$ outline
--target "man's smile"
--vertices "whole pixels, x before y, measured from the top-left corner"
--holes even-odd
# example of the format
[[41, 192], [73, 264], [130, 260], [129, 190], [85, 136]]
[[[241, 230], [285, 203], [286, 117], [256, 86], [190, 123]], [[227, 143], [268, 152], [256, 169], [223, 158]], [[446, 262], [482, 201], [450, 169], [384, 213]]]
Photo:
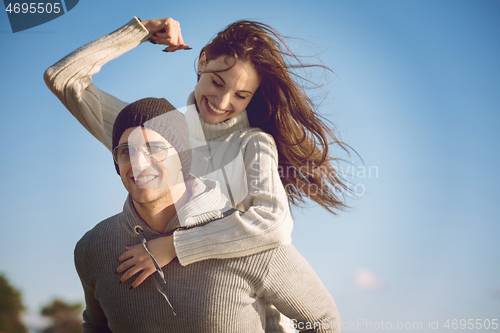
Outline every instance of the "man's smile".
[[146, 176], [133, 177], [134, 181], [136, 185], [143, 185], [157, 178], [159, 176], [155, 175], [144, 175]]

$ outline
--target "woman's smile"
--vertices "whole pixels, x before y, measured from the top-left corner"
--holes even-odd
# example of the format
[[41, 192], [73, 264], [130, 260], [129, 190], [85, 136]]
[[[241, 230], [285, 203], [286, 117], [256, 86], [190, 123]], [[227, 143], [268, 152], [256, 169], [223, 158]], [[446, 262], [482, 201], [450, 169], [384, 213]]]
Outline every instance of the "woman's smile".
[[208, 111], [214, 111], [212, 112], [216, 115], [222, 115], [228, 111], [222, 110], [221, 110], [216, 107], [207, 99], [206, 99], [208, 107]]

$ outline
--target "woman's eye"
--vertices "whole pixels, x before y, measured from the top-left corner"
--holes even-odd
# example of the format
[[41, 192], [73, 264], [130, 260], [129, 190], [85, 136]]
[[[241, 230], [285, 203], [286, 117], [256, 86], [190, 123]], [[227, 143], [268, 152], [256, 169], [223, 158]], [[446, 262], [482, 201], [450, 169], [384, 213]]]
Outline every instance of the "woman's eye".
[[222, 87], [222, 85], [217, 83], [214, 79], [212, 82], [215, 86], [220, 87]]
[[247, 98], [244, 96], [242, 96], [238, 94], [236, 94], [237, 97], [243, 100]]

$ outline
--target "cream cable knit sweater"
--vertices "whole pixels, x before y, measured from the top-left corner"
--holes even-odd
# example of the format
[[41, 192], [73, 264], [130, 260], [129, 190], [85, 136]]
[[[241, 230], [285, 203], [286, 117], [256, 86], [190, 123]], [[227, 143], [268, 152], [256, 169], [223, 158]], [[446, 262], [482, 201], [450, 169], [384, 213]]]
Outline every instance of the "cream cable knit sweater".
[[[205, 139], [210, 141], [212, 154], [223, 156], [218, 160], [222, 163], [227, 156], [225, 149], [227, 144], [240, 150], [245, 168], [248, 193], [236, 207], [246, 213], [237, 212], [230, 216], [200, 228], [174, 232], [174, 241], [178, 259], [183, 266], [206, 259], [239, 257], [290, 244], [293, 224], [286, 195], [278, 173], [278, 160], [276, 146], [271, 136], [257, 129], [249, 128], [246, 112], [221, 124], [210, 125], [201, 121], [201, 127], [193, 125], [197, 116], [196, 112], [188, 108], [187, 117], [194, 146], [203, 144]], [[92, 84], [92, 76], [97, 73], [104, 64], [148, 40], [148, 32], [135, 17], [124, 26], [74, 51], [49, 68], [44, 75], [45, 82], [50, 89], [86, 129], [109, 149], [111, 149], [111, 137], [114, 120], [126, 103], [100, 90]], [[192, 174], [205, 176], [207, 169], [207, 154], [194, 155]], [[238, 174], [234, 176], [230, 186], [235, 189], [244, 185], [245, 181]]]

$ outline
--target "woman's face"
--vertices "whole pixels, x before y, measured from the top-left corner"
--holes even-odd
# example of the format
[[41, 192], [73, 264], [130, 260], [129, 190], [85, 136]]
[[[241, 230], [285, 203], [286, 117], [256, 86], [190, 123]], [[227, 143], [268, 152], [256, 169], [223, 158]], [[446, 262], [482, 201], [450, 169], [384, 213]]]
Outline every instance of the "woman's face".
[[213, 124], [222, 122], [239, 114], [245, 109], [259, 86], [260, 82], [258, 75], [252, 64], [246, 60], [245, 62], [237, 60], [233, 67], [234, 58], [226, 56], [222, 56], [207, 62], [204, 51], [200, 57], [198, 67], [201, 72], [201, 75], [195, 89], [195, 97], [198, 110], [203, 120], [207, 123]]

